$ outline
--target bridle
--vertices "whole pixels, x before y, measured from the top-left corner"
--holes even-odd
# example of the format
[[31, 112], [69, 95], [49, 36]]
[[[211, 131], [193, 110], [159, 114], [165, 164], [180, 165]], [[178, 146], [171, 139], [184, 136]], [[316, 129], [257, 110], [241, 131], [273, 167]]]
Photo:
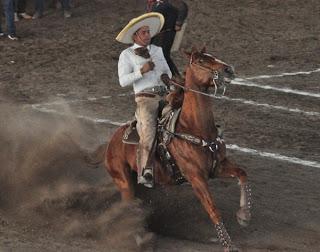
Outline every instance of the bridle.
[[172, 85], [177, 86], [181, 88], [186, 91], [190, 91], [196, 93], [206, 96], [213, 98], [214, 98], [216, 94], [213, 95], [203, 92], [189, 88], [186, 87], [171, 79], [169, 80], [171, 81], [169, 81]]
[[[219, 79], [219, 72], [218, 70], [214, 70], [210, 68], [203, 66], [193, 61], [193, 57], [194, 53], [192, 53], [190, 57], [190, 60], [189, 65], [193, 65], [203, 70], [212, 74], [212, 82], [215, 89], [213, 97], [214, 96], [215, 98], [218, 88], [217, 82]], [[216, 59], [211, 55], [209, 54], [204, 54], [214, 59], [216, 61], [227, 66], [229, 66], [229, 65], [220, 60]], [[222, 84], [223, 88], [222, 97], [225, 93], [226, 89], [226, 85], [224, 83], [223, 86]], [[195, 91], [197, 90], [189, 89], [191, 91]], [[200, 92], [201, 94], [205, 94], [207, 93]], [[197, 91], [198, 94], [199, 91]]]

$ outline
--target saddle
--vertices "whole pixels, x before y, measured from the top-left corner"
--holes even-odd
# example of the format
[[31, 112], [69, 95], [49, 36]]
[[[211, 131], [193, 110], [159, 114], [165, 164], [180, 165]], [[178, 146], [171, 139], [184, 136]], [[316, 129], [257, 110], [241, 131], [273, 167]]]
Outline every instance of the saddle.
[[137, 122], [137, 120], [133, 120], [127, 123], [129, 124], [129, 125], [125, 131], [122, 140], [122, 142], [126, 144], [131, 144], [135, 145], [139, 144], [139, 140], [140, 138], [138, 134], [136, 126]]

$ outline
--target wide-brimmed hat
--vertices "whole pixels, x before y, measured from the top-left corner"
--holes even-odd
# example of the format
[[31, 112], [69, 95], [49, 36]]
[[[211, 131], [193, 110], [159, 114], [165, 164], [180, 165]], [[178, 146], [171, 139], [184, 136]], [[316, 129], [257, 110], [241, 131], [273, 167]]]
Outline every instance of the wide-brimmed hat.
[[131, 20], [122, 30], [117, 36], [116, 39], [118, 41], [125, 44], [129, 44], [134, 43], [133, 39], [132, 38], [134, 33], [139, 29], [144, 26], [148, 26], [150, 30], [150, 34], [152, 38], [154, 36], [158, 33], [159, 33], [164, 23], [164, 17], [162, 14], [155, 12], [149, 12]]

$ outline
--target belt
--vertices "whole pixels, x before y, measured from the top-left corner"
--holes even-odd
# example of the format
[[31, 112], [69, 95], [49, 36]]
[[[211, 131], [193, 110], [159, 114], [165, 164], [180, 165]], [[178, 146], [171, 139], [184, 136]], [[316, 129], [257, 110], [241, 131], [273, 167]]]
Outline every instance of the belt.
[[153, 86], [155, 87], [151, 88], [152, 91], [156, 93], [166, 92], [167, 90], [168, 89], [164, 86]]

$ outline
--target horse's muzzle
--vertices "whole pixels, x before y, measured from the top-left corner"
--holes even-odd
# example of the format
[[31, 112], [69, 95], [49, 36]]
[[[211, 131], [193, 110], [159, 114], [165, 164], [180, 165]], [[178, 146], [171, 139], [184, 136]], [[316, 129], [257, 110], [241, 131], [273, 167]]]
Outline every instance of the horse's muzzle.
[[225, 93], [227, 85], [231, 83], [231, 81], [235, 78], [234, 69], [232, 66], [226, 65], [223, 69], [218, 72], [217, 71], [217, 76], [213, 75], [212, 84], [211, 86], [214, 87], [214, 93], [213, 91], [214, 96], [219, 95], [223, 96]]
[[229, 66], [229, 65], [225, 67], [224, 72], [224, 80], [225, 84], [229, 84], [231, 81], [232, 80], [235, 78], [235, 73], [234, 68], [233, 66]]

